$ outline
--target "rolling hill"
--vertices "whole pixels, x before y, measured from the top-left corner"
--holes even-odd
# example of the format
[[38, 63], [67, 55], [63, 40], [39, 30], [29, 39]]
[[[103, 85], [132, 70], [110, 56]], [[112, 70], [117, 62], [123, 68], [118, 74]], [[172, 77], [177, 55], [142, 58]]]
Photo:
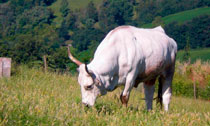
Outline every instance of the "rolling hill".
[[[198, 8], [190, 10], [184, 11], [177, 13], [173, 14], [163, 17], [162, 16], [162, 21], [163, 19], [164, 24], [168, 24], [172, 22], [176, 21], [180, 23], [182, 23], [186, 21], [192, 20], [192, 19], [201, 15], [210, 14], [210, 7], [205, 7], [201, 8]], [[146, 24], [141, 27], [147, 28], [151, 28], [152, 27], [152, 23], [148, 23], [150, 24]]]

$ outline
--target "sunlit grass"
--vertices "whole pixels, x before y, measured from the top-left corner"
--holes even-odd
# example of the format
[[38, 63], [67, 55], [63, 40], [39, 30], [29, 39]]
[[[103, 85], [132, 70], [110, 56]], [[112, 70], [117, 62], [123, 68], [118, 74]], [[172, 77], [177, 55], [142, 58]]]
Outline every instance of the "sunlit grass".
[[77, 78], [68, 74], [59, 75], [58, 73], [45, 73], [38, 69], [32, 69], [22, 66], [18, 68], [11, 78], [7, 79], [5, 78], [0, 80], [0, 125], [91, 125], [120, 125], [124, 126], [131, 125], [149, 125], [147, 126], [156, 125], [154, 126], [171, 125], [210, 125], [210, 101], [196, 100], [180, 97], [172, 96], [171, 110], [167, 113], [163, 111], [154, 103], [154, 109], [148, 113], [145, 109], [145, 104], [143, 100], [141, 100], [144, 96], [138, 89], [134, 89], [131, 94], [131, 99], [130, 97], [128, 108], [122, 107], [119, 97], [123, 87], [121, 87], [103, 97], [99, 97], [94, 107], [92, 108], [85, 108], [81, 103], [81, 99], [80, 88], [77, 82]]

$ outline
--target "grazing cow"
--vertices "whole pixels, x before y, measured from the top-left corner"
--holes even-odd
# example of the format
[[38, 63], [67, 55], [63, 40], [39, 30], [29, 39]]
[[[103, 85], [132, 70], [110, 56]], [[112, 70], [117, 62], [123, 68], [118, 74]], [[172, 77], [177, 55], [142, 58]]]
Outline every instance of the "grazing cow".
[[144, 82], [146, 105], [148, 110], [152, 109], [152, 105], [154, 90], [154, 85], [156, 78], [159, 78], [159, 86], [158, 97], [160, 101], [164, 105], [164, 109], [167, 111], [169, 107], [170, 100], [172, 91], [171, 87], [175, 66], [175, 61], [177, 50], [177, 45], [175, 41], [166, 34], [161, 26], [151, 29], [146, 29], [138, 28], [131, 26], [120, 26], [109, 32], [108, 34], [100, 44], [95, 52], [93, 60], [87, 65], [82, 63], [71, 55], [69, 47], [68, 48], [68, 54], [70, 59], [79, 66], [78, 70], [79, 72], [78, 81], [81, 87], [82, 101], [85, 105], [89, 106], [93, 106], [97, 97], [99, 94], [104, 95], [109, 91], [113, 91], [116, 87], [120, 85], [124, 85], [124, 89], [120, 97], [122, 104], [127, 106], [128, 101], [130, 93], [133, 87], [137, 87], [140, 82]]

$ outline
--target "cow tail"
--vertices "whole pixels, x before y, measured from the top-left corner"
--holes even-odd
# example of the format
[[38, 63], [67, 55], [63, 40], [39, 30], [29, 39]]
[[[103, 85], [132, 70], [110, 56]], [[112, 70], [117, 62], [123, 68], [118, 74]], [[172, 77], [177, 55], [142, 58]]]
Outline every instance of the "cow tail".
[[159, 77], [159, 82], [158, 91], [157, 104], [161, 103], [160, 104], [161, 110], [162, 108], [162, 86], [163, 84], [161, 80], [161, 77]]

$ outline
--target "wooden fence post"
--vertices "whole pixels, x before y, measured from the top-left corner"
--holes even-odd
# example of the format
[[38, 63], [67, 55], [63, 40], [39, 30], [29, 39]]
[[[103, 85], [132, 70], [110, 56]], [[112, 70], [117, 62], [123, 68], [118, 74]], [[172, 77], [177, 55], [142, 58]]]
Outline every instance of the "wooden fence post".
[[0, 77], [10, 77], [11, 75], [11, 58], [0, 58]]
[[195, 80], [193, 80], [194, 92], [194, 97], [196, 100], [196, 85]]
[[48, 68], [47, 64], [47, 60], [46, 55], [43, 56], [44, 64], [44, 70], [46, 73]]

